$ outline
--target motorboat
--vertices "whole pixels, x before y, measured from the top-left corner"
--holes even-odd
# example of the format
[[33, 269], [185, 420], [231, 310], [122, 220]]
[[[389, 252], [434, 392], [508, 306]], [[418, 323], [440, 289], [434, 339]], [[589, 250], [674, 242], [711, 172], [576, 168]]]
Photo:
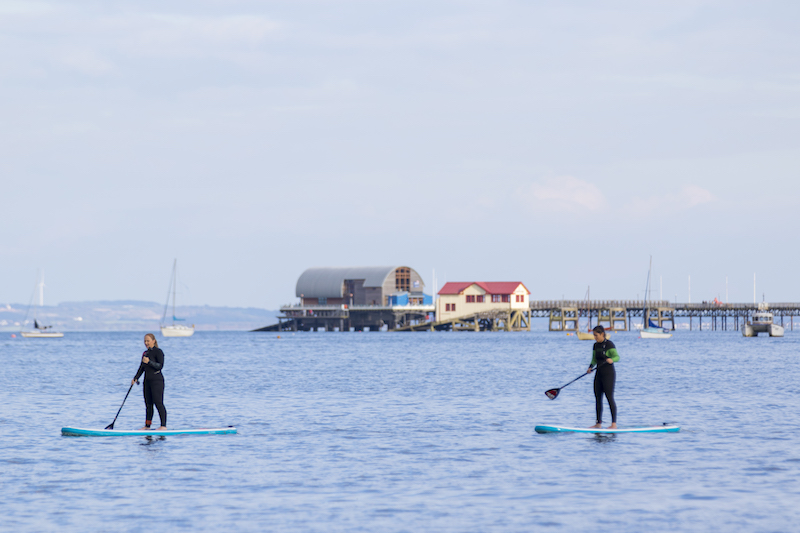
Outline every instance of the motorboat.
[[751, 337], [758, 336], [759, 333], [768, 333], [770, 337], [784, 337], [784, 327], [773, 323], [773, 314], [768, 311], [768, 304], [764, 302], [758, 304], [758, 310], [752, 315], [752, 319], [743, 326], [742, 331], [744, 337]]

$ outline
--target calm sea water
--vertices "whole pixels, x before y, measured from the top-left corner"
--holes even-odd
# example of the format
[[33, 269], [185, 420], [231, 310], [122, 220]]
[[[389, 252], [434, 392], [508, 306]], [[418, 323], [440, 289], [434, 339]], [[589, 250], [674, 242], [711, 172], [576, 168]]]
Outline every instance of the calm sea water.
[[[237, 426], [239, 435], [170, 437], [161, 439], [61, 437], [62, 425], [102, 428], [110, 423], [125, 394], [143, 348], [140, 333], [74, 333], [60, 340], [1, 339], [0, 377], [0, 529], [11, 531], [209, 531], [533, 531], [537, 530], [660, 531], [797, 531], [800, 523], [800, 335], [789, 331], [784, 339], [745, 339], [735, 332], [678, 332], [672, 340], [640, 341], [634, 333], [613, 336], [619, 350], [617, 393], [621, 425], [681, 424], [679, 434], [598, 436], [574, 434], [537, 435], [535, 424], [591, 425], [595, 418], [590, 376], [571, 385], [553, 402], [542, 393], [579, 375], [589, 363], [591, 343], [554, 333], [283, 333], [198, 333], [190, 339], [160, 340], [166, 355], [166, 402], [171, 428]], [[115, 427], [140, 428], [145, 415], [140, 386], [134, 388]]]

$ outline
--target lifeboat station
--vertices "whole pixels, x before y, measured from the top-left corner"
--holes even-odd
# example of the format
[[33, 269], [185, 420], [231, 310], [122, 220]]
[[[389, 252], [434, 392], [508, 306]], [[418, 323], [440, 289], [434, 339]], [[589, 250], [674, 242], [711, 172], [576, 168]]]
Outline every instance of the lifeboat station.
[[392, 330], [412, 324], [424, 323], [432, 319], [435, 311], [432, 297], [424, 293], [425, 286], [420, 274], [408, 266], [384, 266], [380, 267], [316, 267], [305, 270], [298, 279], [295, 290], [300, 304], [282, 306], [278, 324], [263, 328], [257, 331], [320, 331], [378, 331], [385, 327]]

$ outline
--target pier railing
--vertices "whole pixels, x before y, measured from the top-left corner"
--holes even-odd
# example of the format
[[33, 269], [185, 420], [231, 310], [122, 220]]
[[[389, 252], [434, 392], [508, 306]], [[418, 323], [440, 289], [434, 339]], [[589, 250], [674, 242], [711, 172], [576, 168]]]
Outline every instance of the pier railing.
[[[645, 301], [641, 300], [588, 300], [548, 300], [532, 300], [529, 307], [533, 310], [546, 310], [558, 308], [598, 309], [621, 308], [638, 308], [643, 309], [645, 306]], [[650, 307], [672, 307], [671, 302], [664, 300], [648, 301]]]
[[[575, 328], [579, 318], [597, 319], [608, 322], [608, 317], [626, 318], [625, 327], [629, 327], [633, 318], [641, 317], [643, 321], [646, 308], [651, 319], [660, 326], [667, 322], [674, 328], [674, 318], [689, 318], [689, 328], [697, 318], [699, 328], [703, 330], [703, 322], [705, 318], [711, 329], [728, 329], [728, 319], [732, 319], [732, 327], [737, 330], [759, 310], [759, 303], [726, 303], [715, 301], [707, 301], [695, 303], [684, 303], [661, 300], [653, 300], [646, 302], [641, 300], [555, 300], [530, 301], [531, 316], [541, 318], [550, 317], [552, 327], [553, 322], [560, 322], [562, 330], [570, 322], [570, 327]], [[768, 312], [772, 313], [774, 322], [793, 329], [793, 318], [800, 315], [800, 302], [777, 302], [768, 304]]]

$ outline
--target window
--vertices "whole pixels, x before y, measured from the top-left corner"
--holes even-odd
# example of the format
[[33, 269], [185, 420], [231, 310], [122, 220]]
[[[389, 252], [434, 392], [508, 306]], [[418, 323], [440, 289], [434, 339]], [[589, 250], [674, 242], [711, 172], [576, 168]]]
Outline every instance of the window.
[[469, 303], [475, 303], [476, 297], [475, 299], [475, 295], [466, 295], [466, 302]]
[[446, 304], [446, 310], [448, 313], [451, 309], [450, 310], [451, 304]]
[[327, 298], [320, 297], [319, 299], [318, 297], [318, 304], [321, 305], [327, 305]]
[[510, 295], [506, 294], [507, 295], [502, 295], [502, 302], [506, 303], [510, 303]]
[[476, 298], [477, 303], [484, 303], [484, 298], [486, 298], [482, 295], [478, 295]]
[[452, 304], [451, 305], [451, 311], [455, 312], [456, 310], [456, 304], [454, 303]]
[[524, 303], [524, 295], [516, 295], [516, 302], [520, 303]]
[[490, 300], [494, 303], [500, 302], [500, 295], [495, 295], [497, 294], [493, 295], [492, 296], [492, 300]]
[[395, 288], [397, 292], [408, 292], [410, 288], [410, 269], [401, 267], [395, 270], [396, 281]]

